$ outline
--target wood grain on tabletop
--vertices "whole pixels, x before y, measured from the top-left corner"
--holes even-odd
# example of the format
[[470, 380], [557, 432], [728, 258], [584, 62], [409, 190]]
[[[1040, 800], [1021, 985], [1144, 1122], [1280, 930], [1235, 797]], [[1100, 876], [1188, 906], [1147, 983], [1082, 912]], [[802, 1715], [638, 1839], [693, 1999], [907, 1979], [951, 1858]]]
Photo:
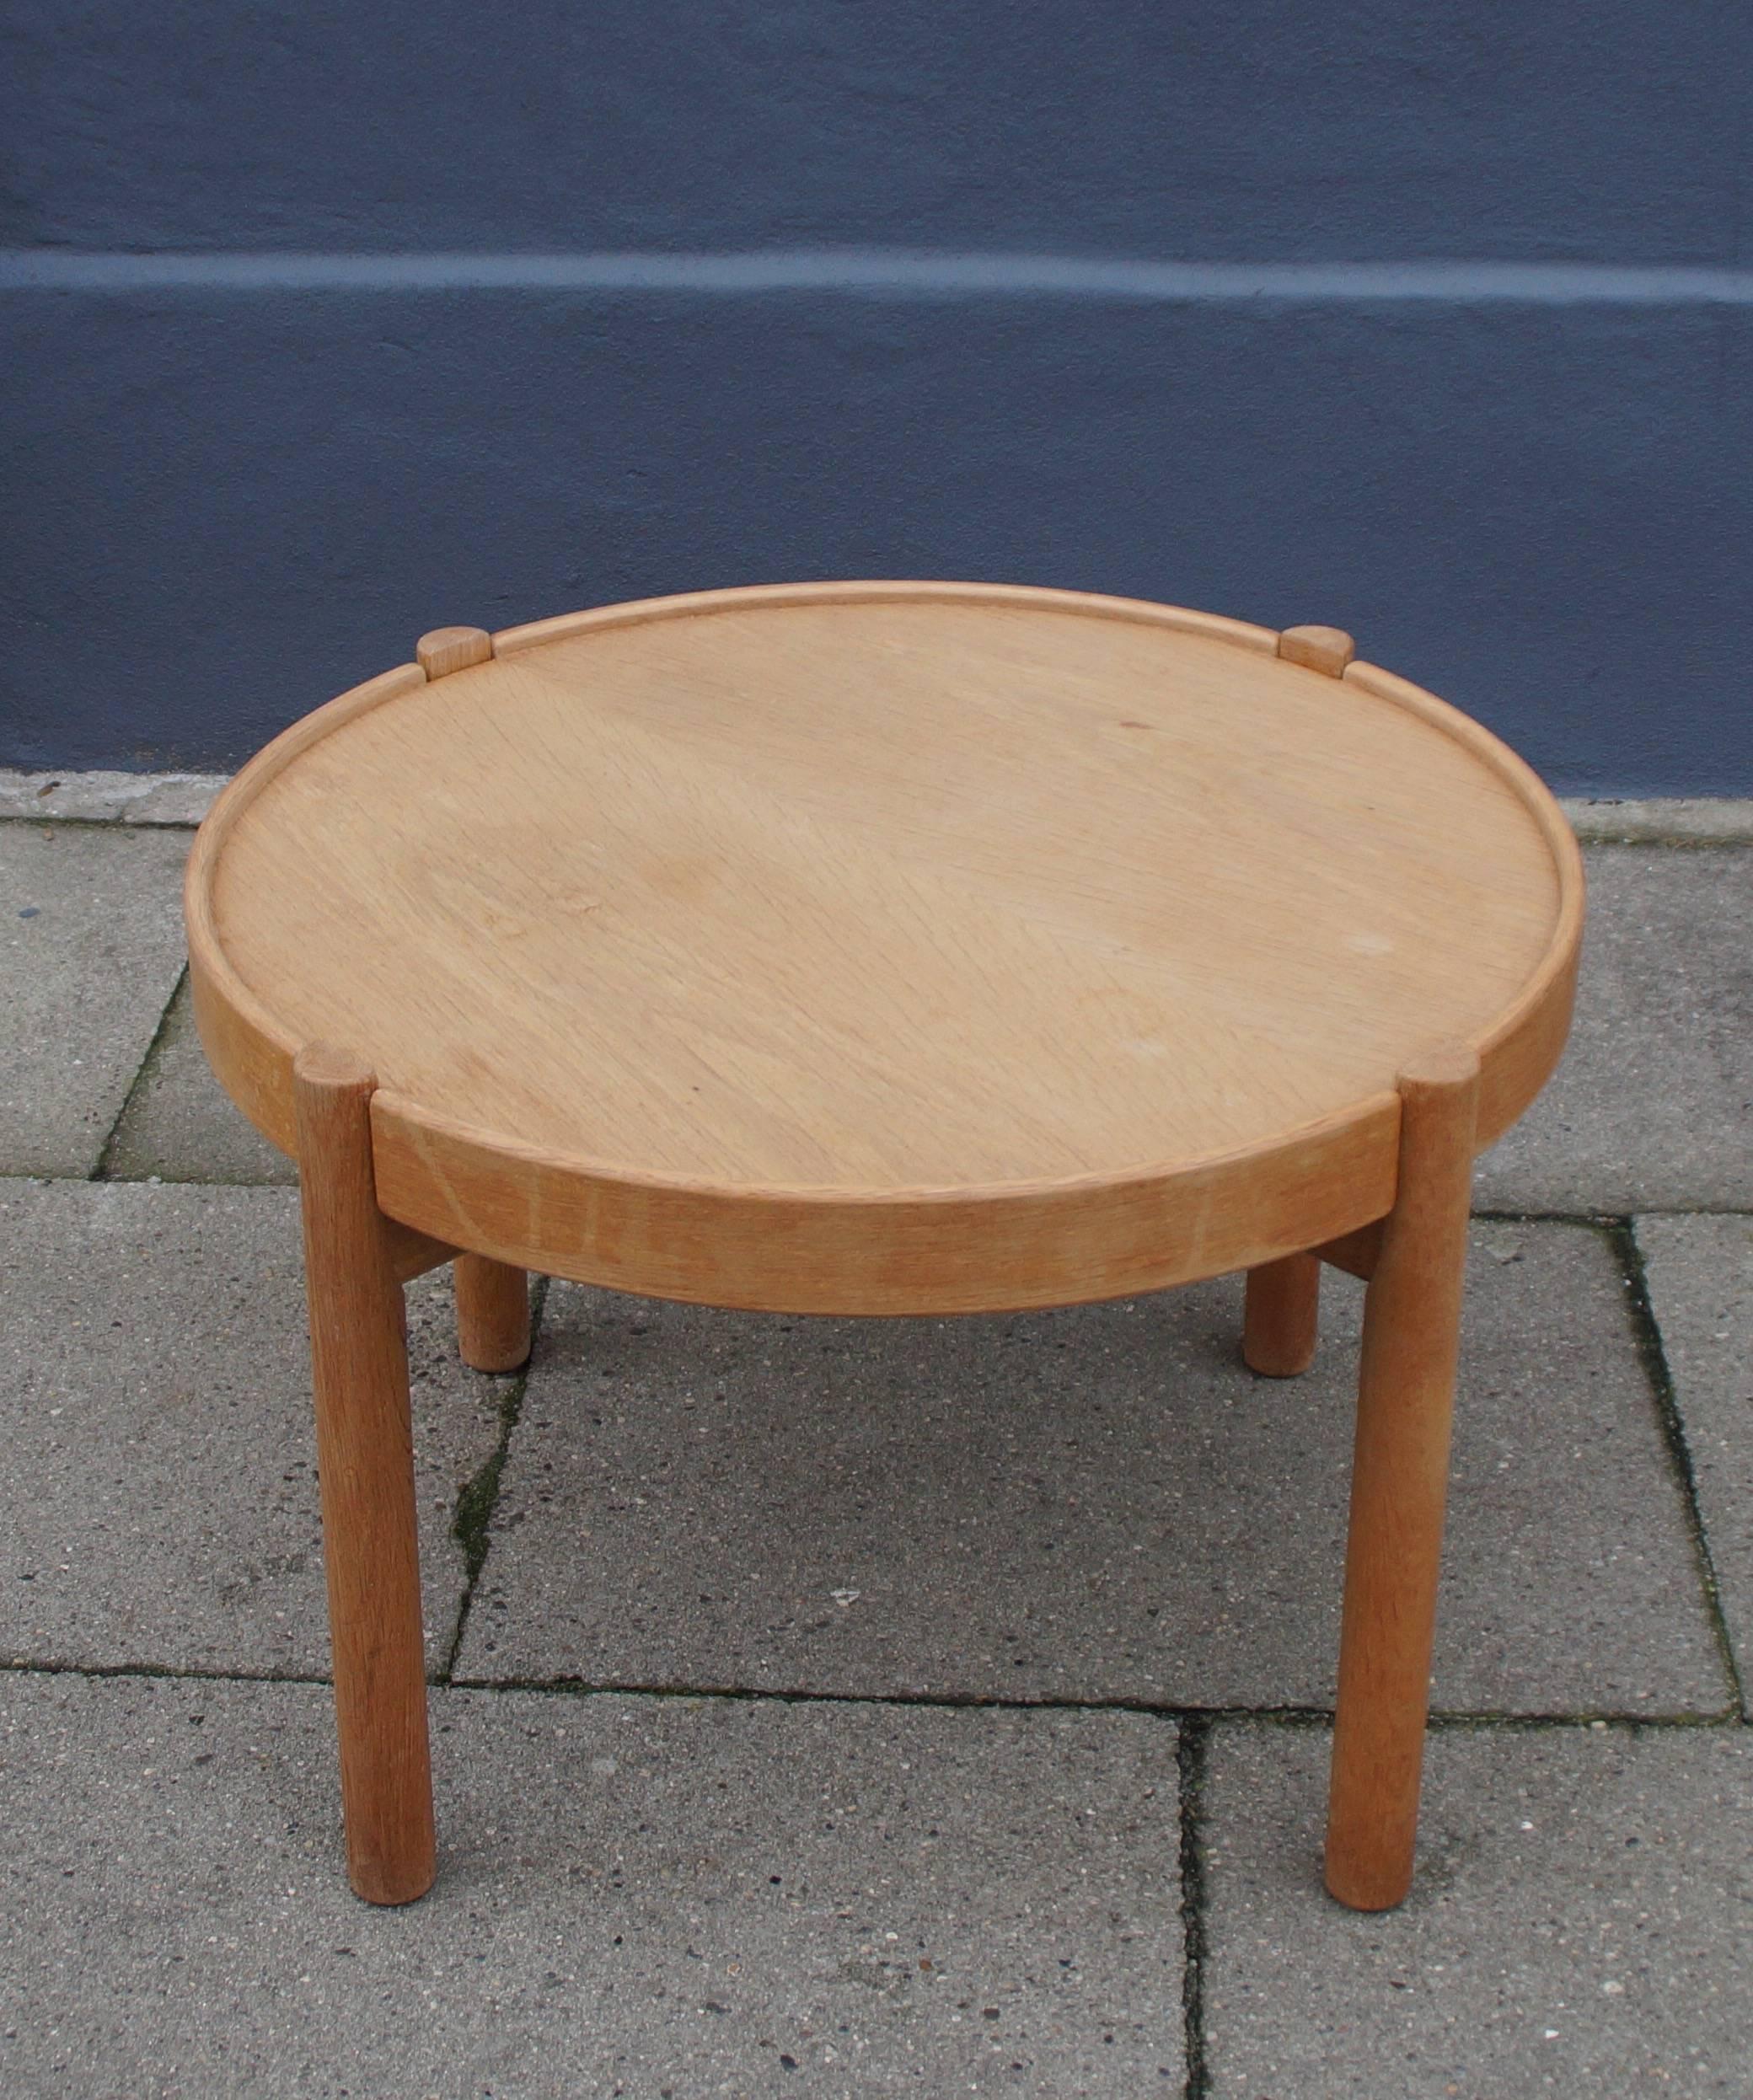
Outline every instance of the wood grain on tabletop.
[[[289, 1046], [319, 1037], [353, 1047], [377, 1069], [379, 1152], [393, 1102], [432, 1126], [435, 1148], [461, 1133], [609, 1177], [859, 1201], [1130, 1176], [1275, 1144], [1300, 1130], [1349, 1118], [1363, 1133], [1354, 1201], [1313, 1220], [1321, 1233], [1350, 1229], [1391, 1200], [1398, 1069], [1433, 1041], [1469, 1038], [1488, 1051], [1482, 1140], [1525, 1105], [1562, 1042], [1579, 903], [1557, 811], [1509, 753], [1416, 688], [1346, 657], [1347, 638], [1305, 629], [1307, 664], [1279, 658], [1273, 631], [1126, 602], [974, 586], [844, 586], [711, 595], [570, 617], [496, 637], [496, 656], [430, 681], [411, 666], [310, 717], [240, 777], [190, 895], [198, 1009], [222, 1078], [274, 1135]], [[533, 1239], [417, 1202], [397, 1213], [426, 1230], [514, 1259]], [[405, 1193], [425, 1170], [411, 1154], [379, 1174]], [[465, 629], [428, 644], [436, 661], [469, 655]]]

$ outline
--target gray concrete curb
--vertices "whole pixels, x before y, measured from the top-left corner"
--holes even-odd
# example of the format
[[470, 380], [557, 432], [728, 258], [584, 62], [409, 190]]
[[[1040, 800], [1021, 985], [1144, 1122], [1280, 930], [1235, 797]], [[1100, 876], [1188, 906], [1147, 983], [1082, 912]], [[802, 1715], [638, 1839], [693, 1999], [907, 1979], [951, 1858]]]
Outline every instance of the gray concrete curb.
[[[222, 774], [29, 771], [0, 768], [0, 818], [179, 826], [198, 825], [228, 776]], [[1697, 797], [1614, 800], [1561, 798], [1561, 806], [1583, 844], [1753, 844], [1753, 798]]]
[[1561, 799], [1561, 808], [1584, 844], [1753, 844], [1753, 798], [1698, 797], [1633, 800]]
[[0, 769], [0, 818], [168, 826], [193, 826], [200, 822], [228, 776], [175, 773], [138, 774], [108, 771], [56, 773]]

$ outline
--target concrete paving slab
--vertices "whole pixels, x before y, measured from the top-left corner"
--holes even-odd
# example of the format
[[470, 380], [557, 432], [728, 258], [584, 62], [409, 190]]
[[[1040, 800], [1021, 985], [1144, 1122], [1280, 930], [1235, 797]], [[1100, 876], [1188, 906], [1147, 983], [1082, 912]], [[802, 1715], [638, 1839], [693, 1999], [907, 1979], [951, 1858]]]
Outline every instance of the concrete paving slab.
[[[24, 1663], [324, 1674], [328, 1651], [296, 1197], [282, 1191], [0, 1182], [0, 1415], [8, 1460], [0, 1502], [0, 1656]], [[428, 1656], [434, 1667], [447, 1660], [465, 1583], [464, 1554], [450, 1532], [458, 1489], [496, 1450], [505, 1382], [466, 1370], [454, 1353], [448, 1283], [437, 1276], [410, 1287], [410, 1323]]]
[[228, 776], [174, 773], [138, 774], [117, 771], [31, 771], [0, 767], [0, 817], [190, 827], [199, 824]]
[[1201, 1983], [1211, 2100], [1354, 2100], [1362, 2094], [1407, 2100], [1521, 2100], [1547, 2093], [1615, 2100], [1646, 2092], [1745, 2100], [1753, 2059], [1753, 1997], [1746, 1981], [1747, 1933], [1753, 1912], [1753, 1733], [1744, 1728], [1447, 1729], [1429, 1741], [1418, 1881], [1400, 1911], [1369, 1917], [1343, 1911], [1320, 1892], [1319, 1867], [1329, 1733], [1239, 1722], [1219, 1726], [1210, 1745], [1201, 1822], [1207, 1909]]
[[1650, 1298], [1687, 1444], [1700, 1510], [1723, 1611], [1745, 1700], [1753, 1714], [1753, 1217], [1643, 1217], [1634, 1222]]
[[312, 1686], [13, 1675], [0, 1682], [0, 1744], [10, 1817], [34, 1839], [0, 1855], [0, 2079], [10, 2092], [99, 2096], [490, 2095], [496, 2100], [605, 2096], [999, 2092], [1043, 2097], [1181, 2093], [1183, 2031], [1176, 1729], [1150, 1717], [435, 1692], [432, 1703], [441, 1836], [440, 1879], [421, 1904], [376, 1911], [352, 1899], [341, 1878], [330, 1701]]
[[0, 1172], [83, 1176], [92, 1173], [177, 981], [185, 954], [180, 891], [189, 839], [181, 833], [121, 827], [110, 831], [70, 826], [0, 824], [0, 946], [3, 946], [6, 996], [0, 1003]]
[[231, 1101], [212, 1073], [196, 1030], [186, 977], [171, 1001], [153, 1051], [133, 1087], [105, 1156], [105, 1173], [110, 1177], [249, 1185], [295, 1185], [298, 1177], [293, 1163], [258, 1133]]
[[[829, 1321], [717, 1313], [554, 1288], [458, 1669], [469, 1679], [875, 1694], [1139, 1701], [1177, 1706], [1325, 1705], [1335, 1666], [1360, 1288], [1334, 1277], [1317, 1365], [1300, 1381], [1256, 1380], [1239, 1363], [1240, 1287], [1236, 1280], [1108, 1307], [962, 1321]], [[1706, 1608], [1693, 1541], [1628, 1322], [1624, 1279], [1608, 1238], [1584, 1226], [1488, 1224], [1477, 1235], [1437, 1676], [1439, 1701], [1462, 1711], [1720, 1712], [1730, 1699]]]
[[1753, 1206], [1753, 850], [1728, 847], [1668, 852], [1636, 846], [1589, 851], [1589, 913], [1573, 1042], [1558, 1072], [1525, 1120], [1482, 1160], [1475, 1179], [1476, 1208], [1520, 1211], [1622, 1214], [1638, 1210], [1729, 1209]]

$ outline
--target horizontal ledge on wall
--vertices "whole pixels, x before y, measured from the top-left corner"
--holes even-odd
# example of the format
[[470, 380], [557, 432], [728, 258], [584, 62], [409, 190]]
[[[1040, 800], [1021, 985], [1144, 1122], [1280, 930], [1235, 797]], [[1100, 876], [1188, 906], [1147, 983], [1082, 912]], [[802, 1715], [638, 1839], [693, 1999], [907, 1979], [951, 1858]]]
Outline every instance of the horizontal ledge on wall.
[[713, 253], [623, 252], [535, 253], [121, 253], [44, 249], [0, 250], [0, 292], [371, 292], [567, 291], [746, 296], [795, 292], [879, 297], [1053, 297], [1166, 303], [1246, 301], [1740, 306], [1753, 304], [1753, 270], [1676, 265], [1633, 265], [1450, 260], [1394, 262], [1175, 262], [1064, 255], [818, 248]]

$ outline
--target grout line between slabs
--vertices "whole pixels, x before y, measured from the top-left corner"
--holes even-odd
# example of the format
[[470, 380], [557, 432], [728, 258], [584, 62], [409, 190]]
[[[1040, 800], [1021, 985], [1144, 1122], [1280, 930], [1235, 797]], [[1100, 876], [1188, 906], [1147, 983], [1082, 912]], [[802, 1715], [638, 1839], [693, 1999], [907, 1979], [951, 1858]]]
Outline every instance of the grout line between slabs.
[[1623, 1268], [1633, 1338], [1654, 1397], [1668, 1454], [1682, 1498], [1697, 1567], [1724, 1672], [1742, 1718], [1753, 1721], [1753, 1709], [1741, 1678], [1721, 1599], [1720, 1588], [1678, 1396], [1652, 1299], [1646, 1266], [1631, 1217], [1616, 1220], [1611, 1235]]
[[[82, 1183], [95, 1179], [189, 1187], [290, 1189], [296, 1184], [254, 1180], [237, 1180], [198, 1174], [115, 1175], [105, 1162], [101, 1171], [88, 1176], [61, 1175], [9, 1167], [0, 1162], [0, 1180], [19, 1180], [49, 1187], [62, 1182]], [[1622, 1208], [1606, 1205], [1572, 1208], [1512, 1208], [1495, 1205], [1474, 1208], [1470, 1214], [1474, 1223], [1539, 1225], [1555, 1224], [1585, 1227], [1611, 1235], [1629, 1214]], [[1753, 1218], [1753, 1205], [1734, 1202], [1638, 1201], [1634, 1215], [1658, 1217]], [[150, 1075], [149, 1066], [156, 1063], [176, 994], [174, 990], [103, 1149], [108, 1154], [133, 1102], [134, 1093]]]
[[1179, 1865], [1182, 1887], [1183, 2049], [1185, 2072], [1184, 2100], [1207, 2100], [1209, 2088], [1204, 2030], [1204, 1980], [1206, 1952], [1206, 1894], [1201, 1843], [1208, 1746], [1213, 1724], [1209, 1718], [1196, 1717], [1182, 1722], [1177, 1744], [1179, 1777]]
[[59, 1662], [14, 1656], [0, 1659], [0, 1677], [35, 1675], [107, 1680], [135, 1679], [201, 1684], [287, 1685], [329, 1689], [332, 1680], [320, 1674], [296, 1670], [226, 1669], [148, 1663], [97, 1663]]
[[[426, 1680], [431, 1690], [535, 1695], [572, 1701], [607, 1696], [757, 1705], [850, 1705], [1013, 1713], [1128, 1713], [1207, 1732], [1220, 1721], [1315, 1731], [1332, 1727], [1332, 1709], [1296, 1706], [1182, 1706], [1114, 1696], [1051, 1696], [1025, 1700], [994, 1695], [759, 1689], [720, 1685], [660, 1685], [635, 1680], [446, 1677], [435, 1674]], [[1709, 1713], [1432, 1712], [1428, 1722], [1432, 1733], [1497, 1730], [1520, 1733], [1579, 1730], [1672, 1734], [1740, 1728], [1750, 1724], [1732, 1705]], [[137, 1678], [197, 1683], [288, 1684], [328, 1690], [333, 1679], [311, 1671], [208, 1668], [148, 1663], [75, 1663], [14, 1656], [0, 1659], [0, 1677], [35, 1675], [108, 1679]]]
[[121, 1129], [139, 1093], [160, 1059], [173, 1010], [186, 979], [189, 968], [185, 962], [178, 970], [152, 1035], [102, 1145], [88, 1180], [101, 1181], [111, 1180], [113, 1162]]
[[[740, 1686], [723, 1684], [681, 1685], [560, 1675], [552, 1678], [453, 1677], [449, 1688], [488, 1691], [514, 1691], [574, 1700], [603, 1696], [789, 1705], [851, 1704], [962, 1711], [1129, 1713], [1187, 1726], [1240, 1720], [1295, 1728], [1325, 1728], [1332, 1725], [1332, 1708], [1293, 1705], [1260, 1706], [1181, 1704], [1113, 1695], [1044, 1695], [1033, 1698], [974, 1693], [829, 1690]], [[1734, 1704], [1707, 1712], [1628, 1713], [1616, 1710], [1524, 1713], [1439, 1710], [1429, 1714], [1432, 1731], [1498, 1728], [1522, 1731], [1570, 1728], [1680, 1731], [1741, 1726], [1743, 1716]]]

